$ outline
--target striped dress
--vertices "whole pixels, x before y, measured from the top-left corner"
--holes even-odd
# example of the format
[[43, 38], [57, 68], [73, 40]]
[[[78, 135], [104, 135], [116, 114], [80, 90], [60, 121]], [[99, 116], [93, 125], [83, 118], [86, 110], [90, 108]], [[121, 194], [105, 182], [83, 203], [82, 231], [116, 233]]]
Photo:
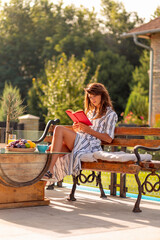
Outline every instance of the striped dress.
[[[82, 154], [91, 153], [102, 150], [101, 145], [101, 141], [95, 137], [86, 133], [80, 132], [78, 132], [76, 136], [74, 147], [71, 153], [66, 154], [63, 156], [58, 158], [55, 165], [53, 169], [54, 176], [53, 178], [55, 182], [61, 181], [66, 175], [72, 175], [77, 176], [79, 173], [81, 169], [81, 158]], [[109, 107], [108, 107], [105, 115], [100, 118], [94, 119], [93, 118], [94, 114], [90, 112], [87, 115], [90, 120], [92, 124], [91, 128], [96, 131], [102, 133], [107, 133], [113, 140], [114, 136], [114, 131], [116, 123], [118, 119], [117, 114]]]

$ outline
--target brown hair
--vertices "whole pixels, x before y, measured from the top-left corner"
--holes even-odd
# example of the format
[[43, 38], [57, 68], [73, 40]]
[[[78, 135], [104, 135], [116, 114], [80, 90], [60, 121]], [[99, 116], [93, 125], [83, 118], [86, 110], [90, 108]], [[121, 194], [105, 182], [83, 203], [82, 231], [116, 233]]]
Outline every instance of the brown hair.
[[89, 98], [88, 94], [95, 95], [101, 95], [101, 105], [97, 114], [95, 118], [99, 118], [106, 114], [107, 107], [111, 107], [113, 110], [113, 107], [110, 96], [109, 95], [108, 91], [103, 84], [99, 83], [91, 83], [87, 85], [88, 86], [84, 89], [85, 91], [85, 99], [84, 104], [85, 112], [87, 113], [91, 110], [92, 112], [95, 108], [95, 107], [91, 102]]

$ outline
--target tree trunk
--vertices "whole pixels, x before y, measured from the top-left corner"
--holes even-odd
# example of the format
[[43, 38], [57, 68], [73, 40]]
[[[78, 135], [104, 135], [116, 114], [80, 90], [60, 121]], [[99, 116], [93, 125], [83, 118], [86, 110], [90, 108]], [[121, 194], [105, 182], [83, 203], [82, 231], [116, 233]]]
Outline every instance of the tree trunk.
[[6, 132], [5, 143], [8, 144], [8, 139], [10, 131], [10, 116], [11, 115], [7, 114], [6, 127]]

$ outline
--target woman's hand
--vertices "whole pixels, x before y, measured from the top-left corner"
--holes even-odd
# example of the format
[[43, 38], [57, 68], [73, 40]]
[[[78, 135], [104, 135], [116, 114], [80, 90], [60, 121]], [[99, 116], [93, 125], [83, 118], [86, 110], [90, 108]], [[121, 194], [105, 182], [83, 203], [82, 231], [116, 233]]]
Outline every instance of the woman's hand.
[[77, 123], [74, 122], [72, 126], [73, 130], [76, 132], [80, 131], [79, 130], [79, 125], [78, 127]]
[[102, 141], [104, 141], [110, 143], [112, 142], [112, 138], [106, 133], [102, 133], [95, 131], [87, 125], [84, 124], [79, 122], [80, 123], [74, 123], [73, 125], [73, 129], [76, 129], [76, 132], [84, 132], [93, 136], [101, 140]]
[[74, 123], [74, 129], [75, 129], [80, 132], [80, 131], [83, 132], [90, 134], [91, 130], [91, 128], [87, 125], [84, 124], [80, 122], [78, 123]]

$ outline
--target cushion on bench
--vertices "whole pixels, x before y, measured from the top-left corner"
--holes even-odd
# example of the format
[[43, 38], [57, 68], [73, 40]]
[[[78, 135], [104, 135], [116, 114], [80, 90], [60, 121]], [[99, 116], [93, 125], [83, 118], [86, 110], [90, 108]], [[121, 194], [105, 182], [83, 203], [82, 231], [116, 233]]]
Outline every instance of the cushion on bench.
[[[98, 160], [96, 159], [100, 159], [104, 161], [111, 162], [127, 162], [131, 161], [136, 162], [137, 160], [135, 154], [126, 153], [122, 151], [118, 152], [113, 152], [97, 151], [98, 152], [91, 153], [87, 153], [82, 155], [81, 157], [81, 161], [84, 162], [93, 162]], [[142, 162], [143, 161], [150, 161], [152, 159], [152, 155], [150, 154], [140, 154]]]
[[93, 153], [88, 153], [81, 155], [81, 161], [84, 162], [97, 162], [97, 160], [93, 155]]

